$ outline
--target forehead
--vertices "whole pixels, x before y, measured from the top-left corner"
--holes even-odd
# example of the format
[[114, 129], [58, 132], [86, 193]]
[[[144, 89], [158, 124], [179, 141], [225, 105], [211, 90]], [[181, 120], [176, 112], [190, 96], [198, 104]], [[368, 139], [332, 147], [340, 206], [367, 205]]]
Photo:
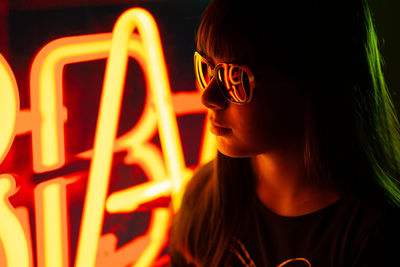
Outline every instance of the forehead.
[[272, 66], [268, 64], [253, 64], [245, 63], [250, 61], [243, 60], [239, 57], [229, 56], [224, 57], [210, 56], [202, 52], [197, 51], [201, 56], [205, 58], [208, 63], [213, 67], [220, 63], [232, 63], [245, 66], [249, 68], [252, 73], [256, 76], [257, 82], [263, 82], [267, 81], [269, 83], [277, 83], [275, 82], [284, 83], [289, 83], [294, 82], [294, 78], [284, 74], [279, 68]]
[[251, 57], [247, 57], [242, 54], [243, 55], [232, 55], [224, 54], [226, 55], [221, 54], [217, 55], [214, 53], [208, 54], [207, 52], [201, 51], [196, 51], [204, 58], [205, 58], [210, 65], [214, 66], [220, 63], [233, 63], [241, 65], [245, 65], [251, 67], [251, 66], [255, 66], [254, 61], [249, 58]]
[[209, 55], [203, 52], [196, 51], [211, 65], [214, 66], [220, 63], [237, 63], [237, 60], [236, 62], [235, 57], [223, 57], [219, 56], [219, 57], [213, 55]]
[[250, 41], [238, 40], [234, 39], [239, 37], [237, 36], [234, 38], [230, 36], [224, 36], [224, 34], [219, 35], [215, 36], [211, 34], [199, 34], [197, 42], [197, 51], [205, 58], [211, 63], [216, 64], [220, 62], [232, 62], [244, 65], [252, 65], [256, 60], [254, 59], [259, 58], [260, 53], [257, 52], [256, 45]]

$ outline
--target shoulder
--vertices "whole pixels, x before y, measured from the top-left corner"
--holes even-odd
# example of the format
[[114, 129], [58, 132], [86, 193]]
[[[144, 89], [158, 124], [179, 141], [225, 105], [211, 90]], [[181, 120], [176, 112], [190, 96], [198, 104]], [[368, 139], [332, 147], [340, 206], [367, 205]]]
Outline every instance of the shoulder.
[[205, 178], [209, 177], [212, 175], [214, 168], [215, 162], [216, 161], [212, 160], [207, 163], [199, 167], [195, 170], [193, 175], [192, 180]]
[[213, 172], [214, 160], [196, 169], [186, 186], [179, 210], [174, 216], [172, 221], [169, 244], [170, 266], [177, 266], [181, 267], [186, 266], [195, 266], [188, 263], [194, 250], [195, 245], [202, 236], [204, 236], [203, 230], [208, 224], [209, 216], [207, 216], [209, 208], [209, 195], [208, 190]]
[[355, 202], [353, 209], [353, 213], [361, 220], [366, 224], [366, 227], [378, 227], [382, 226], [386, 227], [393, 226], [400, 221], [400, 207], [392, 203], [387, 200], [379, 200], [375, 198], [357, 198]]
[[181, 202], [180, 213], [191, 212], [197, 207], [199, 203], [205, 204], [207, 200], [209, 194], [208, 193], [210, 186], [211, 179], [214, 171], [214, 160], [201, 166], [196, 169], [183, 190], [184, 190], [183, 196]]
[[357, 222], [353, 226], [358, 228], [357, 234], [353, 244], [354, 252], [354, 266], [393, 266], [395, 258], [400, 251], [400, 207], [383, 200], [377, 200], [370, 198], [362, 198], [355, 201], [353, 208], [352, 216], [353, 222]]
[[185, 194], [186, 198], [189, 194], [196, 194], [196, 192], [200, 192], [204, 190], [211, 179], [212, 176], [214, 171], [214, 160], [211, 161], [197, 168], [194, 172], [192, 176], [186, 186], [185, 190]]
[[346, 207], [345, 209], [349, 219], [354, 222], [354, 226], [357, 226], [359, 231], [358, 232], [362, 234], [366, 234], [379, 228], [386, 231], [396, 230], [396, 226], [400, 220], [400, 207], [393, 204], [387, 200], [379, 199], [371, 197], [364, 197], [362, 198], [348, 198], [344, 203]]

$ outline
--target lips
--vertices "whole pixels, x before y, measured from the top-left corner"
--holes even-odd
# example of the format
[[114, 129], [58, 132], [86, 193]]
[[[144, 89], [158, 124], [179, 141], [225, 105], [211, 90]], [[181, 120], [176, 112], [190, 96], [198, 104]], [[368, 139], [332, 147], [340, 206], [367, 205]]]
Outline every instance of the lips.
[[214, 120], [210, 119], [210, 125], [211, 123], [210, 130], [214, 135], [215, 135], [219, 136], [229, 134], [231, 131], [231, 129], [223, 126], [223, 124], [215, 122]]

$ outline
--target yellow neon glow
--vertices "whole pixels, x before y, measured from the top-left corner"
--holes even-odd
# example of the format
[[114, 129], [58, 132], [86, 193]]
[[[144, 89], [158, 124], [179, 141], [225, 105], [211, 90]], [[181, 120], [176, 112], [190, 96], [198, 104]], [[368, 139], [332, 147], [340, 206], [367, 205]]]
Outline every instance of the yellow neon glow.
[[[107, 64], [96, 131], [92, 163], [90, 168], [89, 179], [80, 234], [79, 238], [76, 262], [76, 267], [92, 266], [95, 262], [95, 258], [104, 215], [104, 205], [109, 182], [109, 177], [115, 138], [118, 122], [127, 65], [129, 39], [136, 26], [139, 32], [142, 46], [140, 53], [146, 61], [145, 77], [152, 76], [147, 81], [153, 95], [155, 90], [162, 99], [161, 103], [155, 103], [157, 114], [161, 113], [173, 116], [172, 108], [157, 109], [161, 105], [173, 106], [169, 102], [165, 103], [168, 98], [163, 87], [167, 86], [167, 93], [169, 93], [169, 84], [166, 78], [165, 63], [160, 65], [160, 61], [164, 62], [156, 26], [150, 14], [142, 9], [137, 8], [126, 11], [118, 20], [114, 28], [110, 53]], [[160, 244], [153, 243], [146, 251], [155, 250], [160, 251]], [[172, 138], [164, 137], [166, 133], [162, 131], [160, 126], [161, 144]], [[168, 120], [169, 127], [173, 127], [170, 117], [162, 117], [160, 123], [164, 120]], [[174, 152], [175, 148], [167, 147], [166, 150]], [[146, 256], [146, 261], [154, 261]], [[141, 257], [138, 262], [141, 262]]]
[[[62, 63], [55, 64], [58, 68], [56, 71], [48, 72], [48, 75], [53, 75], [58, 76], [62, 71], [63, 66], [67, 64], [90, 60], [107, 57], [110, 45], [111, 34], [103, 34], [99, 35], [96, 35], [73, 37], [64, 38], [53, 42], [45, 47], [46, 48], [50, 47], [53, 49], [47, 49], [47, 53], [51, 58], [54, 53], [49, 53], [53, 50], [61, 50], [64, 57], [58, 60]], [[135, 37], [131, 35], [131, 39], [129, 42], [129, 55], [136, 57], [142, 66], [144, 63], [142, 57], [137, 51], [139, 51], [138, 46], [139, 42], [135, 41]], [[54, 84], [54, 90], [58, 91], [62, 91], [62, 83], [60, 78], [58, 83]], [[80, 49], [81, 44], [87, 46], [93, 45], [92, 49]], [[28, 120], [30, 114], [27, 112], [23, 114], [25, 119]], [[156, 121], [154, 116], [152, 116], [154, 120], [154, 131], [156, 128]], [[159, 243], [152, 246], [156, 246], [161, 248]], [[19, 130], [27, 132], [26, 128]], [[43, 56], [47, 54], [42, 51], [40, 52], [44, 55]], [[37, 152], [34, 156], [39, 154]], [[68, 48], [74, 48], [72, 49], [66, 49]], [[161, 176], [165, 178], [165, 175]], [[152, 114], [154, 114], [153, 110]], [[150, 245], [149, 249], [151, 249]]]
[[68, 258], [68, 249], [69, 245], [68, 238], [67, 215], [66, 192], [66, 181], [62, 178], [58, 178], [40, 184], [35, 189], [35, 207], [36, 223], [37, 245], [38, 267], [50, 267], [54, 266], [65, 267], [69, 267]]
[[140, 257], [139, 260], [132, 266], [139, 267], [144, 267], [151, 266], [152, 263], [156, 258], [160, 252], [160, 248], [164, 247], [168, 240], [165, 234], [168, 230], [170, 213], [170, 210], [165, 208], [158, 208], [153, 211], [154, 217], [149, 228], [150, 244]]
[[139, 205], [144, 203], [149, 202], [163, 196], [169, 196], [171, 191], [171, 183], [169, 180], [165, 180], [161, 182], [149, 182], [128, 189], [122, 190], [117, 193], [112, 194], [108, 197], [107, 201], [106, 208], [109, 213], [126, 213], [131, 212], [138, 208]]
[[2, 174], [0, 177], [0, 212], [1, 216], [0, 225], [0, 241], [2, 245], [7, 263], [6, 267], [29, 267], [30, 261], [30, 254], [28, 240], [14, 208], [9, 201], [9, 197], [15, 193], [16, 187], [14, 177], [8, 174]]
[[[136, 164], [141, 167], [145, 174], [151, 181], [138, 186], [116, 192], [109, 196], [106, 207], [108, 212], [113, 213], [133, 211], [139, 205], [158, 198], [162, 196], [167, 196], [171, 195], [172, 190], [172, 181], [167, 176], [163, 160], [163, 156], [158, 147], [150, 142], [156, 131], [157, 122], [155, 112], [149, 98], [147, 98], [143, 114], [133, 129], [117, 140], [115, 150], [120, 151], [128, 149], [128, 153], [125, 159], [125, 164]], [[189, 99], [193, 96], [189, 94], [182, 94], [177, 100], [179, 102]], [[181, 107], [180, 112], [186, 111], [186, 106]], [[184, 170], [185, 173], [191, 170]]]
[[204, 126], [202, 141], [199, 158], [199, 165], [202, 165], [210, 161], [215, 157], [217, 153], [216, 144], [216, 140], [215, 136], [211, 134], [209, 130], [211, 125], [207, 115], [204, 122], [205, 128]]
[[219, 72], [218, 70], [218, 80], [221, 80], [219, 81], [223, 80], [221, 74], [220, 70]]
[[64, 126], [66, 116], [66, 109], [63, 104], [63, 93], [62, 78], [63, 68], [66, 63], [79, 62], [106, 56], [109, 45], [110, 34], [99, 34], [97, 35], [89, 35], [70, 38], [62, 38], [51, 42], [41, 49], [35, 58], [32, 65], [30, 77], [31, 95], [31, 111], [30, 118], [32, 125], [33, 165], [35, 172], [42, 172], [54, 169], [63, 165], [65, 161]]
[[200, 101], [201, 95], [199, 91], [194, 91], [196, 92], [180, 92], [172, 94], [172, 101], [174, 112], [176, 116], [188, 114], [204, 113], [207, 112], [205, 108], [201, 103]]
[[202, 65], [201, 58], [197, 57], [196, 58], [196, 63], [197, 65], [196, 70], [196, 74], [200, 79], [202, 88], [203, 87], [204, 87], [203, 90], [208, 86], [208, 83], [205, 81], [203, 73], [201, 70], [202, 70], [202, 66], [200, 65]]
[[147, 73], [152, 77], [149, 80], [152, 96], [155, 106], [159, 128], [161, 145], [165, 156], [164, 160], [166, 164], [167, 174], [171, 178], [173, 185], [172, 197], [174, 209], [178, 209], [180, 201], [182, 188], [182, 178], [186, 169], [183, 157], [183, 152], [181, 146], [177, 124], [172, 107], [169, 82], [163, 53], [157, 27], [154, 20], [148, 12], [142, 9], [130, 10], [138, 21], [144, 22], [137, 25], [143, 39], [143, 47], [145, 58], [149, 68]]
[[[55, 169], [65, 164], [64, 125], [67, 119], [67, 109], [63, 105], [63, 94], [62, 77], [63, 67], [68, 64], [104, 58], [108, 59], [98, 119], [92, 160], [77, 250], [75, 266], [94, 266], [95, 258], [100, 238], [106, 200], [109, 213], [132, 212], [141, 204], [172, 193], [175, 211], [179, 208], [181, 192], [192, 171], [185, 166], [175, 115], [205, 112], [200, 103], [198, 92], [187, 92], [171, 95], [167, 71], [156, 24], [150, 14], [142, 9], [131, 9], [122, 15], [116, 25], [113, 33], [99, 34], [61, 38], [46, 45], [36, 56], [31, 69], [31, 109], [18, 112], [19, 106], [18, 92], [11, 70], [3, 67], [5, 73], [14, 80], [12, 87], [17, 102], [11, 137], [2, 139], [9, 143], [1, 156], [4, 158], [16, 134], [32, 133], [34, 171], [38, 173]], [[68, 266], [68, 238], [67, 215], [65, 197], [65, 181], [56, 179], [39, 185], [35, 190], [38, 266]], [[116, 130], [118, 126], [128, 56], [135, 58], [144, 70], [149, 94], [141, 119], [130, 132], [116, 140]], [[146, 234], [132, 241], [132, 246], [140, 243], [144, 245], [133, 266], [150, 266], [167, 242], [168, 225], [172, 215], [169, 210], [162, 208], [152, 210], [150, 226]], [[150, 181], [142, 185], [116, 192], [106, 199], [113, 153], [117, 151], [131, 149], [124, 162], [138, 165], [143, 169]], [[208, 131], [206, 126], [199, 163], [202, 164], [210, 160], [215, 154], [214, 138]], [[157, 131], [157, 125], [159, 130], [162, 150], [149, 142]], [[28, 262], [32, 262], [30, 241], [26, 241], [28, 249]], [[131, 34], [136, 26], [140, 34]], [[11, 254], [4, 249], [8, 261]], [[8, 66], [3, 61], [1, 66]]]
[[3, 56], [0, 53], [0, 79], [1, 83], [0, 92], [0, 155], [0, 163], [2, 162], [9, 150], [14, 139], [15, 135], [15, 128], [17, 113], [19, 110], [19, 97], [17, 85], [14, 75], [10, 67]]
[[225, 85], [229, 91], [230, 88], [230, 85], [228, 79], [228, 65], [226, 63], [222, 63], [224, 74], [224, 79]]
[[[156, 128], [156, 118], [151, 103], [147, 100], [143, 113], [138, 122], [129, 132], [117, 139], [115, 145], [114, 152], [128, 151], [127, 155], [125, 159], [125, 164], [137, 164], [142, 168], [149, 179], [158, 179], [133, 187], [115, 192], [108, 197], [107, 201], [106, 208], [109, 213], [130, 212], [137, 208], [139, 205], [158, 198], [162, 196], [167, 196], [171, 194], [171, 180], [162, 178], [166, 176], [162, 158], [158, 148], [151, 143], [148, 143], [154, 136]], [[204, 113], [205, 109], [200, 102], [200, 91], [194, 92], [182, 92], [173, 94], [172, 99], [174, 111], [177, 116], [187, 114]], [[204, 126], [203, 143], [199, 157], [199, 164], [202, 165], [210, 161], [216, 155], [215, 138], [208, 130], [209, 126]], [[191, 175], [191, 171], [188, 168], [182, 178], [185, 184]], [[81, 157], [89, 159], [92, 157], [93, 151], [82, 152]], [[205, 125], [209, 123], [206, 118]]]
[[[34, 266], [33, 261], [33, 256], [31, 232], [28, 207], [23, 206], [19, 206], [15, 208], [15, 213], [18, 219], [21, 224], [22, 229], [23, 227], [24, 232], [27, 242], [29, 257], [29, 266], [33, 267]], [[0, 266], [4, 266], [2, 265], [1, 264], [1, 259], [0, 261]]]
[[[17, 127], [19, 133], [24, 133], [32, 130], [33, 162], [33, 169], [38, 173], [48, 171], [62, 166], [65, 162], [64, 125], [67, 118], [67, 110], [63, 105], [63, 69], [66, 64], [81, 62], [105, 58], [108, 56], [111, 45], [111, 33], [105, 33], [101, 34], [96, 34], [61, 38], [51, 42], [42, 48], [34, 59], [30, 75], [31, 97], [31, 111], [26, 111], [20, 115]], [[130, 40], [129, 45], [129, 49], [136, 49], [137, 43]], [[135, 35], [130, 38], [135, 40]]]

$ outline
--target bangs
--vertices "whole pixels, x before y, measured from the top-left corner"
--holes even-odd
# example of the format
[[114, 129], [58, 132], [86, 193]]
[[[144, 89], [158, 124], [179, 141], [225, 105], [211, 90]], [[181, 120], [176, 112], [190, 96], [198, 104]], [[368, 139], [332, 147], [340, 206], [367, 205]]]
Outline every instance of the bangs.
[[[254, 39], [254, 33], [251, 32], [255, 29], [251, 25], [251, 20], [244, 16], [247, 12], [242, 12], [238, 10], [233, 10], [232, 5], [224, 4], [225, 1], [213, 1], [208, 7], [203, 15], [203, 17], [198, 29], [196, 40], [197, 51], [214, 58], [227, 58], [231, 59], [232, 57], [236, 60], [245, 61], [256, 58], [254, 53], [259, 49], [255, 48], [256, 41]], [[216, 5], [224, 5], [224, 8], [219, 7]]]
[[231, 41], [229, 37], [219, 24], [214, 23], [215, 16], [210, 16], [211, 14], [208, 16], [204, 16], [203, 20], [199, 27], [197, 34], [197, 51], [214, 58], [225, 58], [233, 55], [234, 46]]

